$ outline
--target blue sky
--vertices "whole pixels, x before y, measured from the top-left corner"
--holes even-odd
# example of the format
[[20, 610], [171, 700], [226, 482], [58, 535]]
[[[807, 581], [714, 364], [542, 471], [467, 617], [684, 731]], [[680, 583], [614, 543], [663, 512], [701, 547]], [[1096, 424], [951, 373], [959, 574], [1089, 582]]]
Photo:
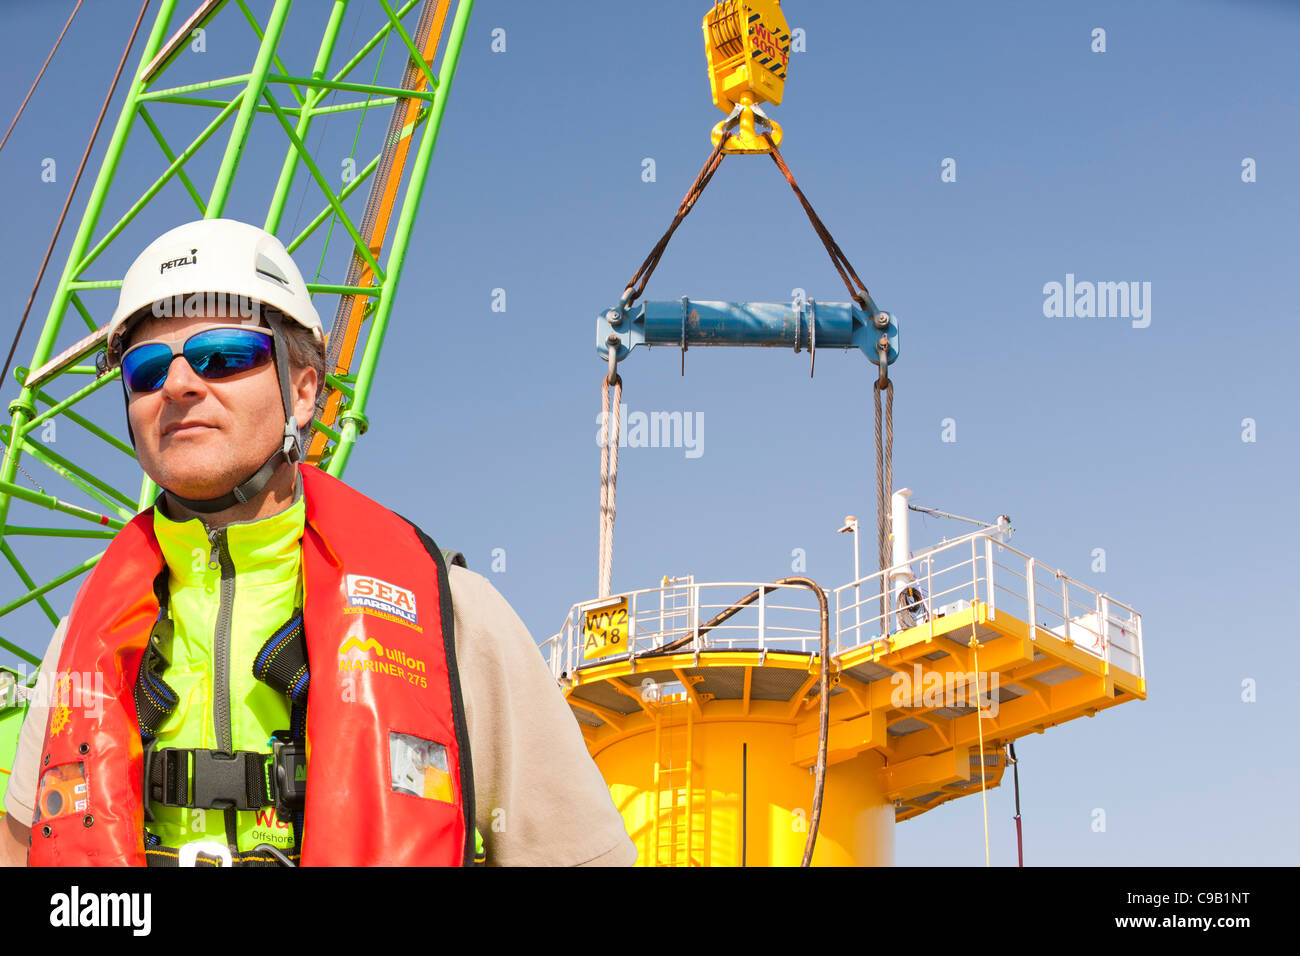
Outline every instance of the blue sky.
[[[1300, 3], [1211, 0], [1071, 3], [789, 3], [785, 15], [807, 37], [773, 117], [785, 126], [785, 159], [879, 304], [899, 316], [895, 476], [923, 505], [986, 518], [1009, 512], [1018, 530], [1011, 543], [1143, 612], [1150, 696], [1020, 741], [1026, 861], [1032, 864], [1145, 865], [1295, 864], [1300, 828], [1288, 807], [1300, 783], [1288, 713], [1297, 693], [1294, 479], [1297, 456], [1295, 272], [1300, 214]], [[415, 233], [364, 436], [346, 476], [359, 489], [412, 518], [495, 582], [540, 642], [596, 587], [599, 362], [592, 352], [594, 314], [613, 303], [668, 221], [706, 155], [717, 112], [710, 102], [699, 25], [708, 2], [541, 4], [484, 0], [477, 4]], [[835, 532], [846, 513], [873, 515], [870, 367], [860, 354], [822, 353], [810, 381], [805, 352], [692, 349], [682, 378], [674, 350], [637, 350], [623, 366], [629, 408], [703, 414], [704, 453], [689, 458], [681, 448], [627, 448], [621, 457], [613, 587], [647, 587], [665, 574], [694, 573], [697, 580], [767, 580], [790, 573], [791, 549], [805, 549], [808, 574], [831, 587], [852, 578], [852, 546]], [[827, 302], [846, 295], [795, 199], [766, 157], [730, 157], [665, 254], [646, 297], [786, 301], [796, 286]], [[106, 0], [85, 6], [0, 159], [5, 190], [5, 312], [15, 324], [138, 3]], [[980, 799], [972, 796], [897, 827], [896, 862], [917, 865], [984, 863]], [[8, 2], [3, 114], [7, 123], [65, 19], [71, 2]], [[1150, 283], [1150, 322], [1044, 316], [1044, 284], [1075, 280]], [[250, 146], [228, 214], [260, 221], [278, 157]], [[993, 863], [1015, 863], [1010, 777], [988, 797]], [[299, 0], [282, 54], [306, 70], [318, 35], [307, 21], [322, 5]], [[179, 188], [138, 224], [139, 244], [194, 213]], [[122, 187], [146, 184], [157, 168], [153, 143], [135, 141]], [[249, 36], [236, 30], [209, 36], [207, 54], [246, 62]], [[57, 251], [18, 358], [29, 358], [63, 257]], [[325, 149], [348, 155], [356, 122], [346, 118], [326, 129]], [[65, 253], [108, 134], [104, 133], [58, 250]], [[962, 530], [917, 517], [914, 546]], [[365, 124], [358, 156], [374, 153], [386, 116]], [[18, 642], [39, 651], [47, 637], [37, 622]], [[57, 159], [58, 182], [41, 182], [44, 158]], [[956, 160], [956, 182], [940, 181], [943, 159]], [[1105, 29], [1106, 52], [1091, 52], [1093, 29]], [[1106, 550], [1106, 573], [1090, 570], [1096, 547]], [[505, 549], [506, 571], [490, 572], [495, 548]], [[492, 311], [493, 289], [505, 289], [506, 311]], [[1256, 182], [1242, 182], [1244, 159], [1255, 160]], [[505, 30], [506, 51], [491, 50], [494, 29]], [[1106, 809], [1106, 832], [1091, 828], [1097, 807]], [[644, 159], [655, 160], [655, 182], [642, 181]], [[321, 277], [342, 281], [337, 255]], [[940, 438], [950, 417], [958, 440]]]

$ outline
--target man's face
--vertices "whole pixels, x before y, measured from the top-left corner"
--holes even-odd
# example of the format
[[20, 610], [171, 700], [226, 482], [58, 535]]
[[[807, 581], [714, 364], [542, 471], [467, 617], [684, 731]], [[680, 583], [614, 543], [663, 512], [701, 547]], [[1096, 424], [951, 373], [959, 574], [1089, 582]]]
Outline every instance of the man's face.
[[[283, 442], [284, 411], [274, 363], [212, 382], [196, 374], [182, 354], [172, 361], [163, 385], [154, 392], [134, 393], [129, 396], [128, 414], [141, 467], [161, 487], [185, 498], [206, 499], [226, 494], [256, 471]], [[146, 318], [132, 331], [126, 348], [151, 341], [182, 342], [202, 329], [228, 324], [257, 324], [247, 319], [227, 320], [219, 310], [204, 317]], [[291, 396], [299, 426], [305, 424], [312, 413], [316, 383], [316, 371], [307, 368], [291, 371]]]

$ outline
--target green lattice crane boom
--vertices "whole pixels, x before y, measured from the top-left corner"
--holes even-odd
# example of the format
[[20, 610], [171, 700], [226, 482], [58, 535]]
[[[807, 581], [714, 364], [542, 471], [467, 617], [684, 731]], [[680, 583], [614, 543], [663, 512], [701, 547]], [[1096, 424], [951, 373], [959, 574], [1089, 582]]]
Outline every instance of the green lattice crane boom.
[[[118, 371], [99, 375], [95, 364], [126, 265], [152, 236], [191, 218], [246, 218], [277, 234], [310, 275], [305, 256], [318, 250], [349, 262], [343, 282], [308, 282], [319, 312], [337, 314], [328, 342], [328, 386], [310, 441], [311, 458], [332, 474], [341, 475], [366, 424], [368, 398], [474, 0], [332, 0], [291, 10], [293, 0], [267, 0], [260, 18], [245, 0], [201, 0], [188, 15], [175, 0], [162, 0], [126, 87], [124, 102], [94, 180], [30, 363], [14, 370], [20, 393], [7, 404], [12, 420], [0, 429], [5, 451], [0, 473], [0, 552], [12, 573], [0, 593], [0, 649], [32, 666], [84, 574], [98, 559], [107, 540], [157, 493], [141, 474], [125, 432]], [[357, 117], [349, 175], [339, 182], [338, 151], [321, 152], [325, 129], [309, 141], [337, 113]], [[355, 155], [369, 109], [390, 117], [384, 142], [367, 163]], [[247, 68], [224, 43], [219, 55], [204, 55], [202, 37], [246, 37]], [[284, 156], [277, 175], [236, 175], [266, 155]], [[309, 204], [320, 209], [302, 225], [288, 223], [292, 194]], [[319, 33], [312, 63], [299, 53]], [[352, 36], [343, 43], [344, 22], [354, 22]]]

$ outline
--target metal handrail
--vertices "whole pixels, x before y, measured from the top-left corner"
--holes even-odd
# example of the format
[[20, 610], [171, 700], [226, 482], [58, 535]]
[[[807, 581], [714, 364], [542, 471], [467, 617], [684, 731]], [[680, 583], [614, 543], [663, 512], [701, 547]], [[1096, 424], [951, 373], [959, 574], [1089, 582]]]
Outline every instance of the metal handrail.
[[[1116, 655], [1134, 659], [1139, 677], [1146, 678], [1140, 615], [1135, 609], [1005, 543], [994, 529], [982, 529], [923, 550], [907, 564], [864, 575], [832, 590], [835, 602], [832, 653], [836, 656], [856, 648], [877, 643], [902, 629], [899, 606], [892, 606], [887, 615], [861, 613], [865, 606], [877, 603], [882, 592], [896, 594], [895, 575], [904, 568], [924, 599], [921, 608], [912, 610], [911, 624], [934, 624], [937, 608], [963, 600], [986, 605], [990, 619], [1001, 611], [1026, 617], [1032, 641], [1042, 632], [1058, 636], [1112, 664]], [[727, 581], [702, 583], [687, 577], [572, 605], [561, 629], [540, 647], [557, 678], [574, 673], [578, 667], [626, 656], [636, 658], [668, 648], [699, 651], [720, 647], [814, 651], [819, 628], [792, 625], [790, 615], [816, 615], [815, 608], [771, 603], [767, 591], [775, 589], [772, 582]], [[584, 611], [624, 599], [629, 602], [628, 649], [622, 654], [583, 662]], [[709, 625], [701, 617], [713, 620], [738, 604], [735, 600], [703, 601], [701, 596], [728, 588], [759, 592], [744, 609], [758, 620], [733, 621], [738, 610]], [[1011, 554], [1023, 560], [1021, 568], [1005, 563]], [[1079, 600], [1083, 594], [1093, 595], [1091, 603]]]

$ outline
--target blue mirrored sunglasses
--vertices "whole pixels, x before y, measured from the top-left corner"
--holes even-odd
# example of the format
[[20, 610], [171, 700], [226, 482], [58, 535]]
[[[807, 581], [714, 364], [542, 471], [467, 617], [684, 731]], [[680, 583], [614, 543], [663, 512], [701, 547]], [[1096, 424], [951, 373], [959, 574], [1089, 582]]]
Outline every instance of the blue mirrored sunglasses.
[[178, 355], [183, 355], [195, 373], [207, 380], [218, 380], [261, 367], [272, 360], [272, 332], [268, 329], [246, 326], [209, 328], [194, 334], [182, 342], [146, 342], [132, 347], [124, 354], [121, 365], [124, 384], [131, 393], [151, 392], [161, 388], [165, 381], [172, 363]]

